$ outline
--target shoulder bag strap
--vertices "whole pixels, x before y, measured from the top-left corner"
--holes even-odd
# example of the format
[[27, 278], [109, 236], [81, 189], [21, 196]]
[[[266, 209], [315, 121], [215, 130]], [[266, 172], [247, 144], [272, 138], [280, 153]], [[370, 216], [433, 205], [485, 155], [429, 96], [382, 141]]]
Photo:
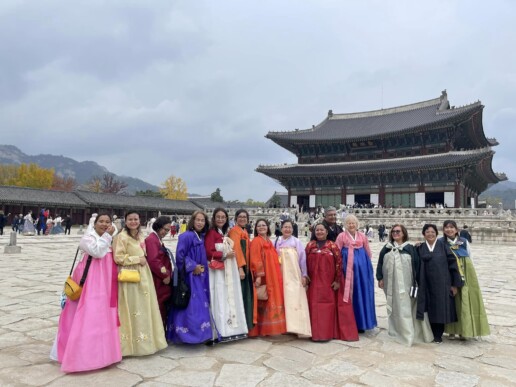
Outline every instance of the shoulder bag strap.
[[84, 284], [90, 267], [92, 259], [92, 256], [90, 255], [89, 254], [88, 259], [82, 277], [80, 281], [80, 286], [82, 287]]
[[71, 268], [70, 273], [69, 275], [71, 276], [73, 272], [73, 267], [74, 269], [75, 264], [79, 251], [80, 248], [78, 247], [76, 252], [74, 260]]

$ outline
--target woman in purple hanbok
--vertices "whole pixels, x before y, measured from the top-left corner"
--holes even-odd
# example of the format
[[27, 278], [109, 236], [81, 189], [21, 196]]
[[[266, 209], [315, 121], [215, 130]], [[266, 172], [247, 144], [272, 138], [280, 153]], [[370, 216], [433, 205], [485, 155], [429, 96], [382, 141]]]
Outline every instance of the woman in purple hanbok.
[[191, 291], [191, 296], [187, 308], [183, 309], [172, 308], [168, 320], [167, 339], [175, 343], [183, 343], [194, 344], [206, 342], [212, 338], [212, 332], [210, 320], [210, 301], [208, 267], [206, 252], [204, 245], [204, 236], [210, 226], [207, 215], [201, 211], [195, 211], [189, 221], [186, 232], [180, 234], [176, 251], [176, 262], [179, 273], [186, 267], [186, 281]]

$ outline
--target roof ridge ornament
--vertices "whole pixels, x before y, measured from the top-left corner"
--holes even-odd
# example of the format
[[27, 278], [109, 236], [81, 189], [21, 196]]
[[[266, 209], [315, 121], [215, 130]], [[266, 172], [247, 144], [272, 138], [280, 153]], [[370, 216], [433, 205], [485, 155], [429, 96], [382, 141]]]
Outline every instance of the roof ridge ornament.
[[447, 97], [447, 93], [446, 89], [444, 90], [443, 90], [441, 95], [440, 98], [440, 105], [438, 109], [440, 111], [442, 111], [450, 109], [450, 105]]

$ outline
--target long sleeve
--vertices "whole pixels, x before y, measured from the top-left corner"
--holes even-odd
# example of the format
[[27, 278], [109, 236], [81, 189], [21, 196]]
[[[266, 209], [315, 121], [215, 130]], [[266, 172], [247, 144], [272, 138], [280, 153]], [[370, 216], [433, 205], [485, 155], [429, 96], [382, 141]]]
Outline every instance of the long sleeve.
[[81, 239], [79, 247], [83, 251], [90, 255], [94, 258], [103, 258], [110, 250], [112, 242], [112, 238], [110, 234], [104, 233], [100, 238], [96, 238], [90, 234], [86, 235]]
[[244, 255], [241, 245], [241, 240], [239, 231], [235, 228], [239, 226], [234, 226], [230, 231], [228, 235], [233, 241], [234, 243], [234, 249], [237, 261], [237, 264], [239, 268], [245, 266], [246, 266], [246, 258]]
[[265, 276], [265, 272], [262, 242], [258, 238], [254, 238], [250, 245], [250, 261], [251, 271], [255, 277], [261, 277]]
[[334, 256], [335, 272], [334, 282], [340, 283], [340, 280], [343, 274], [342, 273], [342, 268], [343, 262], [341, 253], [339, 248], [333, 243], [331, 243], [331, 252], [332, 250]]
[[[206, 233], [205, 241], [204, 243], [206, 252], [207, 260], [210, 261], [213, 259], [217, 261], [222, 261], [223, 255], [222, 251], [217, 251], [215, 247], [215, 243], [217, 243], [218, 236], [220, 236], [221, 235], [217, 232], [213, 230], [209, 230], [207, 234]], [[219, 242], [222, 243], [222, 241]]]
[[295, 241], [296, 245], [296, 249], [298, 253], [298, 260], [300, 268], [302, 275], [303, 276], [307, 277], [308, 276], [307, 272], [306, 253], [300, 241], [296, 237]]
[[383, 269], [384, 257], [387, 252], [387, 248], [384, 246], [380, 252], [379, 255], [376, 272], [376, 279], [379, 281], [383, 279]]
[[190, 252], [193, 247], [192, 239], [190, 234], [193, 231], [189, 231], [180, 235], [179, 240], [177, 246], [176, 257], [178, 268], [182, 268], [184, 264], [187, 272], [191, 272], [195, 269], [198, 264], [191, 256]]
[[462, 287], [463, 283], [459, 270], [457, 263], [457, 259], [453, 253], [452, 254], [451, 250], [448, 245], [443, 242], [444, 247], [446, 256], [447, 256], [448, 266], [451, 278], [451, 285], [455, 287]]
[[147, 262], [152, 273], [157, 277], [164, 279], [171, 276], [171, 272], [164, 266], [162, 261], [160, 258], [162, 251], [162, 246], [159, 239], [156, 235], [151, 233], [145, 240], [145, 243], [147, 255]]
[[342, 233], [339, 234], [335, 242], [335, 243], [340, 251], [341, 251], [345, 244], [345, 236], [346, 234], [342, 232]]
[[132, 255], [131, 257], [128, 253], [128, 243], [127, 234], [121, 233], [115, 238], [114, 245], [114, 259], [117, 264], [121, 266], [126, 266], [135, 265], [140, 263], [140, 256]]

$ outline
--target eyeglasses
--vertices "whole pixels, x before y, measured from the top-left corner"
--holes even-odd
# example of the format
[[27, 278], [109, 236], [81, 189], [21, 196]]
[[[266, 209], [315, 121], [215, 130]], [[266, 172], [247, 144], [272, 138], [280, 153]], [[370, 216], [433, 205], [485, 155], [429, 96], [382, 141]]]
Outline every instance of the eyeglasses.
[[168, 233], [169, 232], [172, 230], [169, 228], [164, 228], [161, 230], [163, 230]]
[[392, 230], [391, 233], [394, 234], [398, 234], [402, 233], [402, 230]]

